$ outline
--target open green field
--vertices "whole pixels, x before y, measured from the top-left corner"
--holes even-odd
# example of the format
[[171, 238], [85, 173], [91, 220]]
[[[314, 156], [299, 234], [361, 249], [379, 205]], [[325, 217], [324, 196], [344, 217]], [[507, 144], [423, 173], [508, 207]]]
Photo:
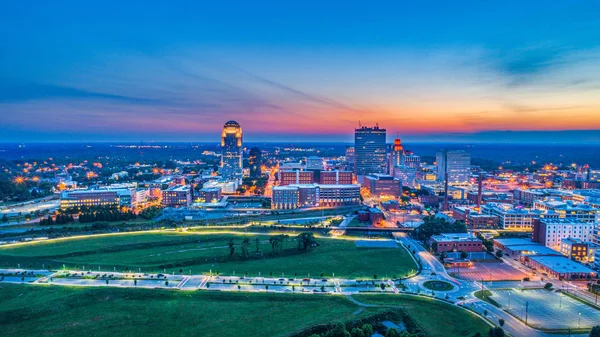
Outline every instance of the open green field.
[[367, 222], [363, 222], [359, 220], [357, 219], [359, 218], [353, 218], [347, 225], [347, 227], [368, 227], [369, 225], [369, 223]]
[[[347, 278], [371, 277], [375, 274], [381, 277], [405, 276], [417, 267], [404, 248], [357, 248], [354, 241], [350, 240], [318, 237], [317, 242], [321, 245], [305, 251], [298, 250], [298, 244], [292, 236], [283, 245], [283, 251], [273, 254], [268, 235], [247, 235], [235, 233], [210, 233], [162, 232], [143, 232], [114, 235], [101, 235], [71, 238], [0, 247], [0, 267], [47, 268], [60, 269], [64, 265], [68, 268], [75, 269], [112, 270], [122, 271], [126, 269], [145, 272], [179, 272], [196, 274], [212, 272], [218, 272], [223, 275], [242, 274], [267, 276], [267, 274], [304, 277], [310, 275], [317, 278], [321, 273], [326, 277], [333, 276]], [[247, 236], [250, 240], [249, 248], [250, 257], [246, 259], [241, 256], [241, 242]], [[234, 256], [230, 257], [228, 243], [233, 238], [236, 249]], [[257, 237], [260, 254], [256, 254], [256, 241]]]
[[446, 303], [423, 297], [399, 295], [360, 294], [351, 296], [359, 301], [364, 303], [401, 306], [421, 327], [430, 337], [446, 337], [450, 336], [457, 337], [471, 337], [478, 331], [483, 336], [487, 336], [490, 325], [477, 316], [467, 311]]
[[[346, 322], [389, 310], [389, 308], [366, 308], [360, 312], [358, 306], [342, 296], [319, 295], [212, 292], [199, 291], [191, 292], [155, 289], [105, 288], [2, 284], [0, 288], [0, 330], [4, 336], [105, 336], [165, 336], [285, 336], [318, 324]], [[489, 327], [484, 321], [464, 310], [424, 298], [394, 295], [353, 295], [361, 302], [400, 306], [426, 331], [429, 337], [471, 336], [476, 332], [486, 335]]]
[[376, 313], [378, 309], [366, 310], [357, 315], [352, 314], [359, 308], [344, 297], [310, 295], [254, 294], [212, 292], [189, 292], [152, 289], [121, 289], [2, 284], [0, 290], [0, 329], [2, 336], [217, 336], [282, 336], [318, 324], [356, 319]]

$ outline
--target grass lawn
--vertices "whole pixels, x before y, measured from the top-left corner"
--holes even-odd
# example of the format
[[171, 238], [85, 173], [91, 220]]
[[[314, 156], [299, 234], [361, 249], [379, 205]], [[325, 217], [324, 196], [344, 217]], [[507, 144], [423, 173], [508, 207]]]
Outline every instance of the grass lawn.
[[0, 290], [0, 330], [3, 336], [232, 336], [281, 336], [318, 324], [350, 320], [376, 313], [378, 309], [365, 310], [357, 316], [352, 314], [359, 308], [344, 297], [310, 295], [261, 294], [174, 291], [153, 289], [84, 288], [74, 287], [2, 284]]
[[369, 225], [369, 223], [367, 222], [363, 222], [359, 220], [355, 217], [348, 223], [347, 227], [368, 227]]
[[488, 290], [482, 290], [475, 292], [474, 296], [493, 305], [499, 308], [501, 308], [500, 304], [495, 300], [492, 297], [492, 293]]
[[[111, 235], [100, 235], [38, 242], [13, 246], [0, 247], [0, 267], [16, 267], [18, 263], [23, 268], [41, 268], [50, 266], [55, 269], [62, 268], [63, 264], [72, 269], [92, 269], [113, 270], [114, 266], [118, 271], [141, 268], [142, 272], [162, 272], [162, 270], [187, 273], [191, 270], [195, 274], [219, 271], [222, 275], [243, 275], [246, 271], [251, 275], [268, 275], [279, 276], [283, 273], [287, 278], [295, 274], [299, 277], [306, 277], [309, 273], [313, 278], [323, 273], [325, 277], [333, 276], [346, 278], [371, 277], [376, 274], [380, 277], [403, 276], [417, 267], [404, 248], [357, 248], [354, 241], [329, 238], [316, 238], [320, 246], [304, 251], [298, 251], [296, 242], [292, 237], [285, 243], [283, 253], [273, 254], [268, 235], [247, 235], [250, 240], [249, 250], [252, 257], [247, 260], [240, 258], [241, 244], [245, 235], [234, 233], [184, 233], [162, 231]], [[230, 258], [228, 244], [230, 239], [234, 240], [236, 251], [234, 258]], [[263, 253], [263, 257], [256, 257], [256, 238], [259, 238], [259, 250]]]
[[428, 289], [435, 291], [447, 291], [451, 290], [455, 287], [454, 286], [448, 282], [442, 281], [427, 281], [422, 285]]
[[484, 321], [472, 313], [449, 304], [422, 297], [395, 295], [360, 294], [351, 296], [364, 303], [369, 303], [400, 306], [425, 330], [429, 337], [446, 337], [450, 336], [457, 337], [468, 337], [473, 336], [476, 332], [480, 332], [482, 336], [487, 336], [490, 326]]

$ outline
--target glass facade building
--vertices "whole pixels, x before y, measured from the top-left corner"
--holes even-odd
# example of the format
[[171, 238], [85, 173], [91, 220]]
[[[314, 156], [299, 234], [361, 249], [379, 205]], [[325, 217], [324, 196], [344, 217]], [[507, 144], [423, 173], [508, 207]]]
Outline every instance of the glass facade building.
[[386, 129], [382, 129], [377, 126], [373, 127], [362, 127], [358, 129], [355, 129], [355, 138], [354, 155], [355, 163], [354, 168], [356, 175], [364, 175], [376, 173], [380, 173], [382, 174], [387, 172], [386, 134]]
[[242, 163], [243, 157], [242, 134], [242, 128], [236, 121], [228, 121], [223, 128], [221, 141], [222, 153], [220, 167], [220, 174], [224, 180], [241, 182], [242, 178]]

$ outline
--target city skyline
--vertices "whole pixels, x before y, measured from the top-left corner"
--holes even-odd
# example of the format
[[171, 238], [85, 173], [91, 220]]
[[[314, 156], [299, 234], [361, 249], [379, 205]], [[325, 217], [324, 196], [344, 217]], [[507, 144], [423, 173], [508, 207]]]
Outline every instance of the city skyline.
[[598, 6], [549, 4], [534, 2], [517, 6], [475, 3], [458, 7], [441, 2], [431, 5], [365, 5], [360, 8], [330, 4], [315, 9], [311, 4], [258, 6], [241, 3], [225, 8], [218, 4], [172, 8], [148, 5], [139, 12], [139, 4], [105, 4], [99, 8], [74, 2], [64, 8], [11, 4], [0, 25], [6, 43], [0, 45], [4, 60], [0, 66], [0, 108], [4, 120], [0, 128], [0, 142], [79, 141], [211, 141], [225, 120], [233, 119], [246, 127], [248, 141], [351, 141], [354, 127], [378, 123], [389, 130], [390, 139], [397, 134], [408, 141], [511, 142], [551, 141], [562, 142], [600, 142], [600, 84], [592, 75], [600, 69]]

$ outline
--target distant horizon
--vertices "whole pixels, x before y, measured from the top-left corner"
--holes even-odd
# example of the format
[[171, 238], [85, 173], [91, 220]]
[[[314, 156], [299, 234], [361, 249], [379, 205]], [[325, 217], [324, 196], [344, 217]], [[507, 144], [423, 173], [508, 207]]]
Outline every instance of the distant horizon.
[[[392, 142], [396, 138], [400, 138], [403, 142], [416, 143], [492, 144], [497, 143], [508, 144], [512, 143], [519, 144], [575, 144], [579, 143], [600, 144], [600, 130], [521, 131], [499, 130], [474, 133], [449, 133], [425, 135], [421, 134], [408, 134], [396, 133], [387, 131], [387, 142]], [[164, 136], [159, 132], [154, 132], [150, 135], [132, 135], [127, 137], [100, 135], [60, 136], [56, 135], [45, 137], [45, 139], [0, 139], [0, 144], [33, 144], [56, 143], [121, 143], [136, 144], [141, 142], [148, 143], [219, 143], [220, 130], [215, 130], [215, 132], [190, 135], [173, 135], [166, 132]], [[302, 134], [290, 134], [286, 135], [270, 134], [263, 134], [259, 136], [252, 132], [248, 132], [242, 125], [244, 132], [244, 142], [251, 143], [353, 143], [353, 132], [341, 134], [322, 134], [318, 135]], [[152, 135], [157, 138], [148, 138]]]

